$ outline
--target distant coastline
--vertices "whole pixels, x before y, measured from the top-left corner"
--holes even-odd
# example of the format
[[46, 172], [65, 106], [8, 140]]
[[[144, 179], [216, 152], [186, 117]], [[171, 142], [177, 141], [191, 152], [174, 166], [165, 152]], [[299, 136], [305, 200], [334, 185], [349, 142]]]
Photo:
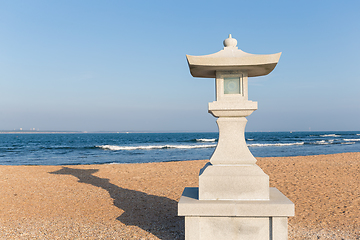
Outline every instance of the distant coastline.
[[175, 132], [177, 131], [171, 132], [163, 132], [155, 131], [157, 132], [145, 131], [47, 131], [29, 130], [0, 130], [0, 134], [81, 134], [92, 133], [90, 134], [96, 133], [100, 133], [98, 134], [105, 133], [120, 133], [124, 134], [135, 133], [218, 133], [216, 132], [197, 132], [185, 131]]
[[69, 134], [94, 133], [128, 133], [126, 132], [119, 132], [115, 131], [111, 132], [107, 132], [103, 131], [104, 132], [99, 131], [95, 132], [81, 131], [30, 131], [26, 130], [26, 131], [21, 130], [17, 130], [11, 131], [5, 130], [7, 131], [0, 131], [0, 134]]

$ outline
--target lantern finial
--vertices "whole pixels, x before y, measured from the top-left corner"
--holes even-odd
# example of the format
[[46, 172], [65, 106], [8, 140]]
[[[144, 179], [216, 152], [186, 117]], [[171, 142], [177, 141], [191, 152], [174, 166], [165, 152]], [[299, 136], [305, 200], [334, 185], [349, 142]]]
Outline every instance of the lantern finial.
[[237, 40], [233, 38], [232, 37], [230, 33], [228, 38], [224, 40], [223, 45], [224, 43], [224, 47], [236, 47], [237, 45]]

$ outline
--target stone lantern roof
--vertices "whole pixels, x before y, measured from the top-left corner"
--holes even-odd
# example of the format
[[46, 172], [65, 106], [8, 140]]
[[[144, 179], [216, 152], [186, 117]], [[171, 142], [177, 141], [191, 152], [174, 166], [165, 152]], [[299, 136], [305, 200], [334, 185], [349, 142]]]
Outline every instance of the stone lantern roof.
[[278, 62], [281, 55], [281, 51], [280, 53], [264, 55], [254, 54], [247, 53], [237, 48], [237, 40], [231, 37], [231, 34], [229, 34], [229, 38], [225, 39], [223, 43], [225, 48], [214, 54], [199, 56], [186, 55], [192, 77], [215, 78], [216, 76], [216, 71], [237, 71], [246, 72], [249, 77], [253, 77], [267, 75], [274, 69]]

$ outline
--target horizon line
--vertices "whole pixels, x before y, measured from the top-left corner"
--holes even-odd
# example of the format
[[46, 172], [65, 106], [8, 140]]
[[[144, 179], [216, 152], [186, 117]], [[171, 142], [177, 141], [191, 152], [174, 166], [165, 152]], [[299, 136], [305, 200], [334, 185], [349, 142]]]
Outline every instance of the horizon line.
[[[54, 130], [0, 130], [0, 134], [71, 134], [104, 133], [117, 133], [121, 134], [142, 133], [218, 133], [218, 131], [70, 131], [64, 130], [66, 131], [60, 130], [62, 131]], [[286, 132], [292, 133], [299, 132], [356, 132], [359, 130], [294, 130], [290, 131], [246, 131], [244, 132], [253, 133], [257, 132], [264, 133], [274, 133], [279, 132], [277, 133]]]

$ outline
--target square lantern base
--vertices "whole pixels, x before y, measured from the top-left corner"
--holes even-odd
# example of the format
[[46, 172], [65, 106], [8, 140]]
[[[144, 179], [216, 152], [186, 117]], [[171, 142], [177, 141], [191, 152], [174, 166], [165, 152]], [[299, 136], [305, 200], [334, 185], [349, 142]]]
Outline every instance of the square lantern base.
[[261, 240], [283, 240], [287, 239], [287, 217], [294, 216], [294, 204], [276, 188], [270, 188], [270, 200], [241, 201], [237, 200], [198, 200], [198, 188], [185, 188], [182, 196], [178, 204], [178, 216], [185, 216], [185, 240], [210, 240], [214, 239], [219, 240], [224, 239], [228, 240], [232, 239]]
[[212, 165], [211, 163], [207, 163], [200, 171], [199, 180], [199, 193], [198, 200], [241, 200], [243, 201], [248, 200], [269, 200], [269, 176], [265, 174], [261, 168], [255, 164], [251, 165]]

